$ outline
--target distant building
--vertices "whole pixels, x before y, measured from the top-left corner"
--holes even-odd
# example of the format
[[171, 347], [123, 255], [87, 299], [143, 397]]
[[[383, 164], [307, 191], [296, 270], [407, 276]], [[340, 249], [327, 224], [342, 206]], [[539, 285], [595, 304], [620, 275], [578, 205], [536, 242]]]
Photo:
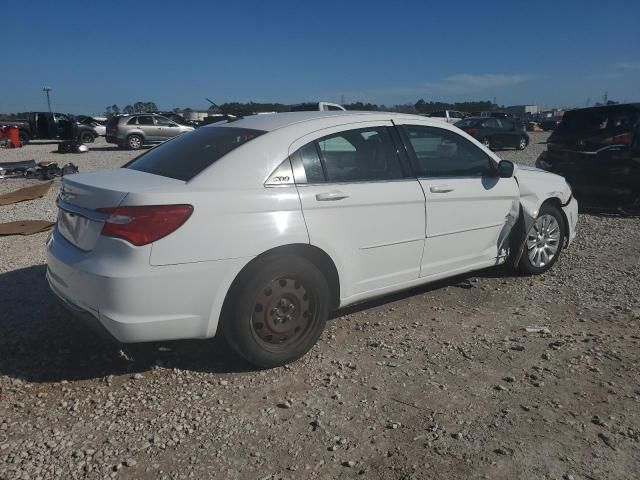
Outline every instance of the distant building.
[[192, 121], [203, 121], [209, 114], [214, 112], [207, 110], [195, 110], [187, 108], [188, 109], [177, 110], [179, 111], [175, 112], [182, 116], [185, 120]]
[[511, 113], [518, 116], [523, 116], [536, 115], [541, 111], [537, 105], [515, 105], [504, 108], [506, 112]]

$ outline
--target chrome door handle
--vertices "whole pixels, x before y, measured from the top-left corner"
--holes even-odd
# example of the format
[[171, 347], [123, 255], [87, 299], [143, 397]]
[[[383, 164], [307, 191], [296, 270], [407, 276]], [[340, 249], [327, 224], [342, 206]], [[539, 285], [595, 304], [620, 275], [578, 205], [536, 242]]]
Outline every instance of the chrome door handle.
[[440, 185], [436, 186], [430, 187], [430, 192], [435, 193], [446, 193], [450, 192], [454, 190], [454, 188], [448, 185]]
[[320, 193], [316, 194], [316, 200], [319, 201], [335, 201], [344, 199], [349, 197], [349, 195], [339, 191], [334, 191], [330, 192]]

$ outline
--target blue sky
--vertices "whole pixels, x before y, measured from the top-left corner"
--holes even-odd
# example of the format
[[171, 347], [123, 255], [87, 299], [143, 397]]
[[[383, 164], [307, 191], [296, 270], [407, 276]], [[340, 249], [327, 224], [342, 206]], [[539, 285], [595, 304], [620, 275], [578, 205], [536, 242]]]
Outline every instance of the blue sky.
[[[636, 0], [472, 1], [272, 1], [118, 1], [30, 1], [0, 0], [0, 11], [6, 12], [1, 25], [0, 112], [46, 109], [42, 86], [51, 85], [54, 111], [97, 114], [113, 103], [123, 106], [136, 101], [155, 101], [162, 110], [177, 107], [204, 108], [206, 96], [216, 101], [275, 101], [290, 103], [308, 100], [365, 101], [389, 104], [413, 102], [419, 99], [454, 101], [496, 98], [501, 105], [529, 103], [565, 106], [581, 106], [601, 99], [605, 92], [614, 100], [640, 101], [640, 1]], [[19, 5], [19, 14], [7, 13]]]

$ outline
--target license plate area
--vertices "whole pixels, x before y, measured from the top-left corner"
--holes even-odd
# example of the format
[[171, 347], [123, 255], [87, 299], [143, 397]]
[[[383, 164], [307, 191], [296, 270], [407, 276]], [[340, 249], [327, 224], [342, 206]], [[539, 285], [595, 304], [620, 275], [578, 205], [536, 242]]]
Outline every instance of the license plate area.
[[104, 223], [92, 220], [77, 213], [71, 212], [60, 208], [58, 212], [57, 227], [61, 235], [68, 241], [80, 249], [86, 251], [92, 250], [96, 243], [102, 229]]

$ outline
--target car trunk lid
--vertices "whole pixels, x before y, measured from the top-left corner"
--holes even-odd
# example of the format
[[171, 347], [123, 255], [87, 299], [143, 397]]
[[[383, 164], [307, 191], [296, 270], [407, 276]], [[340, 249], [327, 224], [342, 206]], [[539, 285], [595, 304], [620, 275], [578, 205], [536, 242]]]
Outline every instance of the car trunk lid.
[[184, 182], [139, 171], [124, 168], [120, 169], [73, 175], [63, 177], [63, 185], [57, 203], [59, 209], [57, 224], [58, 231], [71, 243], [82, 250], [87, 251], [92, 250], [101, 234], [105, 222], [109, 215], [98, 209], [118, 207], [129, 193], [138, 193], [165, 189], [170, 190], [179, 185], [184, 185]]

